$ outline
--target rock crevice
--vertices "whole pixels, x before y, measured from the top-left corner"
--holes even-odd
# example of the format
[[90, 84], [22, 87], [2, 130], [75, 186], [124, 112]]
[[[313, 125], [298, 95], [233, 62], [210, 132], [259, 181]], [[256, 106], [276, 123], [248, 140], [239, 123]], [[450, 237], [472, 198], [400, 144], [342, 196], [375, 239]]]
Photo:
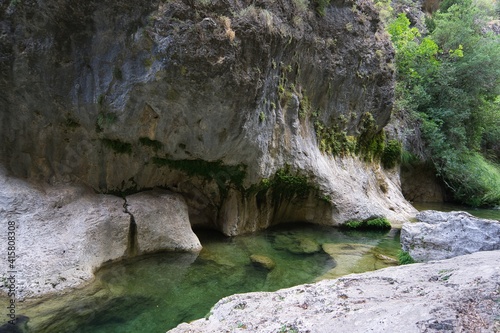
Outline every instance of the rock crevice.
[[128, 206], [126, 198], [124, 198], [124, 205], [123, 203], [124, 212], [128, 214], [130, 217], [130, 221], [128, 235], [127, 249], [127, 253], [126, 253], [128, 257], [133, 257], [137, 255], [138, 250], [137, 231], [137, 226], [134, 215], [128, 210], [127, 206]]

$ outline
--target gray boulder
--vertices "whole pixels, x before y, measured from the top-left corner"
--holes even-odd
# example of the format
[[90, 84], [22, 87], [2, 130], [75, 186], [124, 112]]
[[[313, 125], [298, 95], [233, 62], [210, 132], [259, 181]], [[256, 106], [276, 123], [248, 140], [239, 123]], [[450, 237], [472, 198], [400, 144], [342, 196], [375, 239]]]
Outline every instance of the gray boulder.
[[201, 245], [197, 237], [192, 230], [188, 214], [188, 208], [183, 196], [164, 190], [153, 190], [139, 193], [126, 197], [127, 203], [127, 209], [134, 219], [137, 229], [137, 245], [136, 254], [140, 254], [165, 250], [197, 252], [201, 250]]
[[343, 332], [359, 333], [372, 332], [403, 332], [407, 333], [438, 332], [498, 332], [500, 308], [498, 284], [500, 280], [500, 251], [476, 253], [446, 260], [388, 268], [368, 273], [350, 275], [334, 280], [325, 280], [318, 283], [298, 286], [273, 292], [259, 292], [229, 296], [219, 301], [212, 309], [208, 318], [181, 324], [168, 333], [209, 332], [257, 332], [261, 333], [280, 332], [311, 332], [320, 333]]
[[402, 249], [407, 252], [417, 261], [423, 261], [444, 259], [472, 253], [480, 251], [500, 250], [500, 221], [477, 218], [466, 212], [442, 212], [429, 210], [421, 212], [417, 216], [418, 223], [407, 223], [403, 225], [401, 233], [401, 239]]

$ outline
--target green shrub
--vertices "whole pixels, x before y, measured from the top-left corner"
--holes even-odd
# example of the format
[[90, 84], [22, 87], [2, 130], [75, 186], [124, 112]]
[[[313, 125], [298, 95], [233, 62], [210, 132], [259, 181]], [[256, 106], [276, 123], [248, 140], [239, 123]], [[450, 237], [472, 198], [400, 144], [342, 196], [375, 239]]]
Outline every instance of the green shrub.
[[79, 122], [78, 121], [74, 119], [69, 117], [69, 118], [66, 119], [66, 126], [72, 128], [76, 128], [81, 126]]
[[404, 166], [409, 166], [414, 164], [419, 161], [419, 158], [415, 155], [412, 153], [408, 151], [403, 149], [401, 155], [401, 164]]
[[500, 204], [500, 167], [486, 159], [478, 153], [473, 153], [465, 154], [449, 156], [445, 164], [441, 169], [441, 173], [448, 186], [453, 190], [454, 198], [461, 202], [474, 207], [483, 206], [494, 206]]
[[284, 168], [280, 169], [276, 172], [271, 184], [274, 193], [288, 197], [298, 196], [301, 197], [305, 197], [313, 187], [309, 183], [307, 177], [291, 173], [289, 165]]
[[384, 131], [379, 129], [374, 118], [372, 114], [367, 111], [361, 118], [360, 134], [357, 141], [356, 152], [361, 156], [368, 162], [380, 157], [383, 152], [385, 144], [385, 135]]
[[[102, 132], [103, 130], [116, 122], [118, 118], [117, 115], [109, 112], [100, 112], [97, 117], [96, 124], [96, 131], [98, 132]], [[99, 97], [99, 102], [101, 103], [104, 99], [104, 98]]]
[[415, 260], [411, 257], [409, 253], [405, 251], [399, 251], [398, 256], [398, 261], [400, 265], [403, 265], [415, 263]]
[[[252, 185], [246, 192], [248, 194], [256, 194], [258, 201], [263, 202], [267, 199], [267, 195], [271, 194], [274, 205], [277, 205], [284, 200], [290, 200], [296, 198], [304, 199], [312, 192], [318, 190], [315, 186], [309, 182], [308, 177], [292, 172], [290, 166], [286, 165], [285, 167], [278, 170], [276, 172], [271, 178], [262, 179], [259, 184]], [[318, 199], [322, 199], [319, 196]]]
[[362, 221], [352, 220], [351, 221], [347, 221], [343, 226], [346, 228], [353, 229], [360, 229], [362, 227], [363, 223]]
[[500, 167], [486, 158], [496, 159], [493, 148], [498, 141], [498, 125], [500, 121], [498, 98], [500, 94], [500, 46], [497, 35], [485, 33], [486, 23], [491, 19], [486, 10], [471, 0], [448, 0], [441, 3], [441, 10], [433, 14], [429, 34], [423, 38], [416, 28], [412, 28], [409, 21], [403, 13], [389, 25], [389, 31], [396, 50], [397, 84], [395, 106], [402, 112], [410, 112], [412, 117], [418, 119], [427, 154], [437, 171], [453, 194], [455, 200], [473, 206], [500, 205]]
[[261, 111], [259, 114], [259, 122], [264, 122], [266, 118], [266, 117], [265, 113]]
[[382, 164], [386, 169], [390, 169], [394, 167], [401, 162], [402, 146], [400, 142], [396, 140], [389, 140], [385, 145], [382, 155], [381, 160]]
[[391, 229], [391, 225], [389, 221], [385, 218], [381, 217], [378, 218], [370, 219], [366, 221], [366, 225], [368, 229], [386, 230]]
[[327, 127], [324, 123], [317, 119], [314, 124], [320, 150], [324, 153], [330, 154], [334, 156], [341, 156], [353, 154], [356, 152], [357, 139], [353, 136], [348, 135], [346, 131], [342, 130], [340, 126], [337, 124]]
[[309, 3], [309, 0], [293, 0], [293, 2], [297, 10], [302, 13], [307, 11]]

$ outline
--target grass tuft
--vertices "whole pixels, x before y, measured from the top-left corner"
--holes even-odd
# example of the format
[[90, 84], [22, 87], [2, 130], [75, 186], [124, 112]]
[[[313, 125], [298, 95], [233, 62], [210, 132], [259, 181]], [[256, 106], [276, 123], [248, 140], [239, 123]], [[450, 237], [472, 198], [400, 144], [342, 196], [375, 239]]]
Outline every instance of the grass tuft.
[[405, 265], [415, 263], [415, 260], [411, 257], [409, 253], [405, 251], [399, 251], [398, 256], [398, 261], [400, 265]]

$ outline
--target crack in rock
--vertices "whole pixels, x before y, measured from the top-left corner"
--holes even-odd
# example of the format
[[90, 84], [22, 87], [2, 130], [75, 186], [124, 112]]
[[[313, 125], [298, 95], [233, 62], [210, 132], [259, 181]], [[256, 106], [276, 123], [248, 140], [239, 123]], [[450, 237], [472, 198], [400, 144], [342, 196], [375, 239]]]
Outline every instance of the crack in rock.
[[137, 255], [138, 251], [137, 230], [137, 226], [134, 215], [128, 210], [128, 204], [126, 198], [124, 198], [124, 205], [123, 203], [124, 212], [128, 214], [130, 216], [130, 220], [128, 238], [127, 248], [126, 253], [127, 257], [133, 257]]

